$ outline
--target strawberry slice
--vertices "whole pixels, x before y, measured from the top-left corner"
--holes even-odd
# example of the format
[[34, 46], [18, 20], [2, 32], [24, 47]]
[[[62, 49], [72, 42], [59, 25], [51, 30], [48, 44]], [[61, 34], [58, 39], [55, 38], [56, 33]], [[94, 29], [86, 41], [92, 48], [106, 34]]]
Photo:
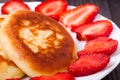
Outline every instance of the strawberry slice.
[[40, 12], [55, 19], [58, 20], [59, 20], [60, 15], [67, 10], [68, 3], [64, 0], [48, 0], [44, 2], [43, 2], [35, 7], [35, 10], [36, 12]]
[[110, 60], [110, 56], [109, 56], [105, 54], [100, 54], [102, 53], [98, 54], [94, 53], [96, 54], [86, 54], [79, 56], [79, 58], [68, 67], [68, 71], [75, 76], [84, 76], [92, 74], [97, 72], [105, 68], [109, 62]]
[[87, 42], [85, 45], [85, 47], [83, 51], [79, 51], [78, 54], [78, 55], [82, 54], [91, 53], [101, 53], [109, 55], [112, 55], [116, 50], [118, 46], [118, 41], [111, 38], [105, 37], [99, 37], [95, 39]]
[[75, 80], [73, 75], [69, 74], [71, 73], [64, 72], [60, 72], [52, 76], [46, 76], [34, 77], [29, 80]]
[[112, 23], [110, 21], [106, 20], [98, 20], [100, 21], [93, 22], [86, 24], [83, 25], [76, 28], [76, 29], [73, 31], [77, 33], [77, 39], [80, 40], [89, 40], [94, 39], [101, 36], [108, 37], [112, 31], [113, 29]]
[[85, 54], [94, 54], [96, 52], [92, 52], [88, 50], [83, 50], [85, 49], [78, 51], [77, 54], [78, 57]]
[[69, 10], [64, 13], [60, 16], [60, 21], [67, 27], [71, 28], [71, 30], [74, 30], [74, 28], [83, 24], [91, 22], [95, 17], [97, 15], [98, 11], [99, 11], [98, 6], [97, 6], [93, 4], [84, 4], [82, 5], [81, 5], [75, 8]]
[[1, 9], [2, 14], [8, 14], [15, 10], [30, 10], [29, 6], [26, 4], [21, 0], [9, 0], [8, 2], [4, 3], [4, 4]]

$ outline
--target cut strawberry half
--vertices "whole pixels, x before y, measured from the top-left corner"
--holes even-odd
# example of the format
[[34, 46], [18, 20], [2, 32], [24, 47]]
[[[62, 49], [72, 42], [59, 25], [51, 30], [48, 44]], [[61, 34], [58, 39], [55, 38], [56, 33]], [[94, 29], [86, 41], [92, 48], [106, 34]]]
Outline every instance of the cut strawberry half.
[[87, 55], [83, 55], [79, 56], [79, 58], [69, 66], [68, 71], [75, 76], [84, 76], [92, 74], [97, 72], [105, 68], [108, 64], [110, 60], [110, 56], [109, 56], [105, 54], [85, 54]]
[[67, 2], [64, 0], [48, 0], [44, 2], [43, 2], [35, 7], [35, 11], [38, 12], [44, 13], [43, 14], [51, 17], [57, 20], [59, 20], [60, 15], [67, 10], [67, 6], [68, 6]]
[[85, 49], [78, 51], [77, 54], [78, 57], [85, 54], [93, 54], [95, 53], [88, 50], [83, 50]]
[[98, 6], [97, 6], [93, 4], [85, 4], [81, 5], [75, 8], [69, 10], [64, 13], [60, 16], [60, 20], [66, 27], [70, 27], [73, 31], [74, 29], [74, 28], [83, 24], [90, 22], [94, 19], [98, 12], [99, 11]]
[[75, 80], [73, 75], [69, 74], [71, 73], [63, 72], [59, 72], [61, 73], [58, 73], [52, 76], [43, 76], [31, 78], [30, 80]]
[[83, 25], [76, 28], [76, 29], [73, 31], [77, 33], [77, 39], [80, 40], [89, 40], [94, 39], [101, 36], [104, 37], [108, 37], [112, 31], [113, 29], [112, 23], [110, 21], [106, 20], [98, 20], [100, 21], [93, 22], [86, 24]]
[[109, 55], [113, 54], [116, 50], [118, 46], [118, 41], [111, 38], [105, 37], [99, 37], [95, 39], [87, 42], [85, 45], [85, 47], [83, 51], [78, 52], [78, 55], [86, 53], [101, 53]]
[[30, 10], [29, 6], [23, 2], [21, 1], [23, 0], [11, 0], [5, 3], [4, 4], [1, 9], [2, 14], [8, 14], [16, 10]]

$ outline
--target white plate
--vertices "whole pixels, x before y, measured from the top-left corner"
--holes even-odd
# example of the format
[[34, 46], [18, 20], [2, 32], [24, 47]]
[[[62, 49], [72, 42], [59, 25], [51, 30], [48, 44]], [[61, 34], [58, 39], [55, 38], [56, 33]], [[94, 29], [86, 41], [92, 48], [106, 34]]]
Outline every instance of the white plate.
[[[115, 24], [113, 24], [115, 23], [110, 20], [112, 23], [113, 25], [113, 30], [110, 36], [112, 38], [117, 40], [118, 42], [118, 48], [114, 54], [110, 56], [112, 57], [111, 58], [110, 62], [106, 68], [104, 69], [103, 70], [91, 75], [80, 77], [76, 77], [75, 80], [99, 80], [103, 78], [107, 75], [112, 71], [113, 71], [114, 68], [119, 64], [120, 60], [120, 52], [119, 54], [120, 50], [120, 36], [117, 34], [120, 34], [120, 31], [117, 25]], [[76, 44], [77, 48], [78, 51], [82, 49], [83, 49], [85, 42], [83, 41], [78, 41], [76, 38], [76, 34], [71, 32], [69, 31], [71, 30], [68, 30], [73, 38]], [[30, 6], [31, 10], [35, 11], [34, 10], [34, 8], [41, 2], [26, 2], [26, 4], [28, 4]], [[95, 21], [98, 20], [107, 20], [105, 19], [109, 20], [109, 19], [106, 18], [99, 14], [98, 14], [95, 19]], [[0, 11], [1, 9], [1, 5], [2, 7], [3, 3], [0, 3]], [[75, 6], [69, 6], [69, 8], [73, 8]], [[26, 80], [28, 80], [28, 78], [23, 79]]]

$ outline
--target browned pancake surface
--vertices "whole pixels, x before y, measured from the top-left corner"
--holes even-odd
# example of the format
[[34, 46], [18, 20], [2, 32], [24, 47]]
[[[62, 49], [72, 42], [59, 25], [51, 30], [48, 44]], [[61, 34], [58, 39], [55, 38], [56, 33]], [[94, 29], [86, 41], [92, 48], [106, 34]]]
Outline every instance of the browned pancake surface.
[[[25, 11], [22, 10], [14, 12], [7, 17], [4, 21], [1, 32], [1, 35], [3, 35], [3, 37], [1, 40], [2, 45], [7, 53], [10, 59], [14, 61], [16, 65], [18, 65], [27, 75], [31, 76], [46, 75], [50, 75], [60, 71], [65, 71], [70, 63], [74, 60], [75, 45], [73, 40], [66, 30], [56, 21], [41, 14], [30, 11]], [[5, 43], [9, 45], [4, 45]]]

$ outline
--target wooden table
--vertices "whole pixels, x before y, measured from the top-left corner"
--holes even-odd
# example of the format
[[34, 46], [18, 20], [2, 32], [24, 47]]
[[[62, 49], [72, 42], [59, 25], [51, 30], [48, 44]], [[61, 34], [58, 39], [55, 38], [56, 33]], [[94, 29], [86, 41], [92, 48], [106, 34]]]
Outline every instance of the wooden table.
[[[67, 0], [70, 6], [71, 5], [77, 6], [85, 3], [92, 3], [98, 5], [100, 9], [100, 12], [99, 13], [106, 17], [110, 19], [115, 23], [116, 23], [119, 28], [120, 28], [120, 8], [119, 10], [120, 6], [120, 0]], [[120, 65], [118, 65], [112, 72], [103, 79], [101, 80], [120, 80]], [[45, 1], [43, 0], [23, 0], [26, 1]], [[4, 2], [8, 0], [0, 0], [0, 2]], [[118, 35], [120, 35], [119, 33]]]

